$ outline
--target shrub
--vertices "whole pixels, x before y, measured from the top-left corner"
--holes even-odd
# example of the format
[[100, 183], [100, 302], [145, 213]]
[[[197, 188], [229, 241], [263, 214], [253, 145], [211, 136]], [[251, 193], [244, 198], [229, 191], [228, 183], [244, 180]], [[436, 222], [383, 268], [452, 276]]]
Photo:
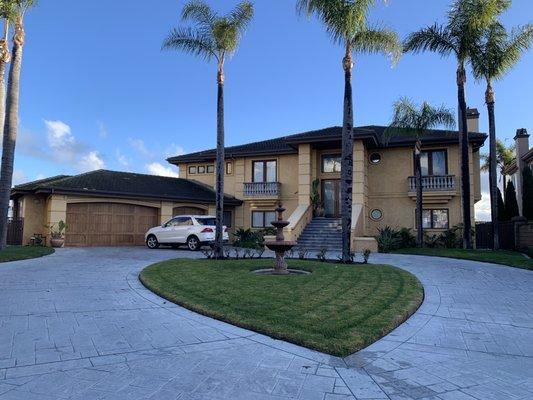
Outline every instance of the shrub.
[[325, 262], [326, 260], [326, 256], [328, 249], [324, 247], [319, 250], [319, 251], [316, 255], [317, 259], [321, 261], [321, 262]]
[[400, 236], [399, 231], [395, 230], [389, 226], [385, 226], [387, 227], [377, 229], [379, 233], [376, 238], [378, 245], [379, 251], [383, 253], [388, 253], [395, 250], [399, 249], [401, 244], [401, 240]]
[[308, 250], [302, 247], [300, 247], [297, 249], [298, 257], [300, 260], [304, 260], [307, 256], [308, 254]]
[[400, 245], [399, 243], [400, 248], [408, 248], [415, 247], [416, 245], [416, 238], [412, 232], [412, 229], [408, 228], [402, 228], [398, 231], [398, 235], [400, 239]]
[[440, 247], [440, 236], [435, 234], [434, 235], [430, 235], [426, 233], [424, 235], [424, 242], [426, 247], [431, 248], [435, 248]]

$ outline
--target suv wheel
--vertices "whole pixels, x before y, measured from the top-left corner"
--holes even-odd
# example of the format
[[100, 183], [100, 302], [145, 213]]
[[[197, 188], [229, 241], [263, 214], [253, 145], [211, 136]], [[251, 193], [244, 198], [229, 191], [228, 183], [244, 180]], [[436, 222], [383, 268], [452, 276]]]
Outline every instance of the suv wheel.
[[198, 251], [200, 248], [200, 243], [199, 239], [195, 236], [190, 236], [187, 240], [187, 245], [189, 250], [192, 251]]
[[147, 247], [151, 249], [155, 249], [159, 248], [159, 243], [157, 239], [154, 235], [149, 235], [146, 241]]

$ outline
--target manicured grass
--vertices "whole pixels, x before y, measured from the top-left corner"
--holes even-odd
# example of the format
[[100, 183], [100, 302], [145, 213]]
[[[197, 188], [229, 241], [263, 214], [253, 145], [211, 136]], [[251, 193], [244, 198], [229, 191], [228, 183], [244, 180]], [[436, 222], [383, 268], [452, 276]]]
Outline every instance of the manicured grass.
[[48, 255], [54, 253], [54, 249], [46, 247], [31, 247], [13, 246], [9, 246], [4, 250], [0, 251], [0, 263], [14, 261], [36, 258]]
[[490, 250], [471, 250], [457, 249], [435, 248], [424, 248], [422, 249], [414, 248], [396, 250], [396, 253], [422, 255], [443, 257], [463, 259], [505, 265], [525, 269], [533, 270], [533, 260], [525, 258], [521, 253], [511, 251], [503, 250], [494, 251]]
[[423, 298], [423, 287], [413, 275], [394, 267], [382, 265], [338, 265], [310, 261], [288, 260], [289, 268], [311, 270], [311, 275], [285, 276], [268, 276], [251, 274], [252, 270], [271, 267], [274, 260], [234, 260], [228, 261], [179, 259], [159, 263], [148, 267], [141, 272], [140, 279], [150, 289], [168, 300], [205, 315], [326, 353], [339, 356], [346, 356], [370, 344], [394, 329], [418, 308]]

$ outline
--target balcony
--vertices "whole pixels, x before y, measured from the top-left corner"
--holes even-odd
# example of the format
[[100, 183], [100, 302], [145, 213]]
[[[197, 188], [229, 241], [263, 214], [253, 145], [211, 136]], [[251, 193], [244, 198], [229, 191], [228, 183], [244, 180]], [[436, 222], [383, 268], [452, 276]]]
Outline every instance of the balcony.
[[[445, 175], [441, 176], [422, 176], [422, 185], [424, 201], [426, 203], [444, 204], [451, 200], [456, 194], [456, 180], [454, 175]], [[417, 186], [415, 177], [409, 177], [408, 180], [408, 195], [414, 200], [416, 200], [416, 190]]]
[[251, 182], [247, 183], [244, 183], [244, 198], [263, 199], [275, 199], [279, 198], [281, 191], [281, 183], [277, 182]]
[[[451, 175], [446, 175], [442, 176], [422, 176], [422, 185], [423, 191], [455, 191], [455, 176]], [[409, 191], [416, 191], [416, 177], [409, 177]]]

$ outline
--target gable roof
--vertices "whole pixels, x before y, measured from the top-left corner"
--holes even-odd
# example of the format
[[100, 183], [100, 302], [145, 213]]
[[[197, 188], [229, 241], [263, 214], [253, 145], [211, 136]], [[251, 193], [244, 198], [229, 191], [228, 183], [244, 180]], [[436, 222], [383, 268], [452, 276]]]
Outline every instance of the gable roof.
[[[27, 193], [46, 193], [90, 195], [98, 195], [114, 197], [182, 201], [192, 201], [207, 204], [215, 204], [215, 191], [208, 186], [191, 180], [134, 173], [121, 172], [105, 170], [98, 170], [74, 176], [68, 176], [64, 175], [15, 186], [12, 191], [12, 196], [21, 195]], [[232, 196], [225, 195], [225, 203], [229, 205], [241, 205], [241, 201]]]
[[[322, 143], [340, 141], [342, 136], [342, 127], [337, 126], [327, 128], [255, 142], [225, 148], [225, 154], [227, 158], [231, 158], [247, 156], [271, 155], [298, 154], [298, 144], [309, 143]], [[354, 128], [354, 140], [364, 140], [370, 148], [381, 148], [410, 146], [414, 145], [414, 138], [404, 136], [395, 136], [388, 139], [385, 136], [386, 126], [371, 125]], [[432, 144], [447, 144], [458, 143], [458, 131], [440, 130], [428, 130], [422, 138], [422, 143], [427, 145]], [[216, 148], [168, 158], [169, 163], [176, 164], [190, 162], [206, 162], [213, 161], [216, 157]], [[471, 142], [477, 147], [481, 147], [488, 136], [482, 133], [476, 133], [470, 132], [469, 137]]]

